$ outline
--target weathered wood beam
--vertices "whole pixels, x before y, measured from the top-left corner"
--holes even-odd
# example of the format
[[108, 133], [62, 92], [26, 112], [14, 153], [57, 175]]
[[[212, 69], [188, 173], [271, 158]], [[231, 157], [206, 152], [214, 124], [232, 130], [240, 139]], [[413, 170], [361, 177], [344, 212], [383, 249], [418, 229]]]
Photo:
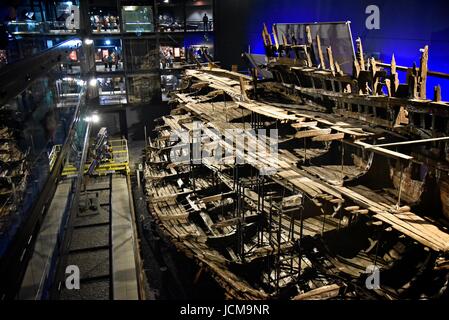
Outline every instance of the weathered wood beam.
[[[397, 67], [395, 57], [393, 53], [391, 61], [391, 72], [392, 74], [396, 74], [397, 72]], [[379, 65], [381, 65], [380, 63]]]
[[318, 121], [312, 121], [310, 122], [304, 122], [298, 123], [294, 123], [291, 125], [292, 127], [297, 129], [307, 127], [316, 127], [318, 125]]
[[380, 70], [380, 69], [377, 65], [376, 60], [373, 58], [371, 58], [371, 68], [373, 80], [373, 95], [378, 95], [378, 93], [382, 91], [380, 86], [379, 85], [380, 83], [378, 73]]
[[352, 206], [344, 208], [345, 210], [351, 212], [357, 210], [361, 209], [360, 208], [359, 206]]
[[337, 75], [343, 76], [344, 74], [344, 73], [341, 68], [338, 62], [336, 60], [335, 63], [335, 70]]
[[267, 28], [266, 24], [264, 22], [263, 27], [263, 32], [267, 41], [267, 45], [273, 45], [272, 40]]
[[331, 284], [333, 285], [328, 285], [315, 289], [312, 290], [302, 294], [300, 294], [293, 298], [293, 300], [325, 300], [337, 297], [338, 295], [340, 290], [340, 286], [336, 284]]
[[357, 59], [355, 59], [353, 65], [353, 74], [354, 78], [356, 78], [357, 79], [360, 75], [361, 70], [360, 65]]
[[312, 33], [311, 35], [311, 30], [310, 26], [306, 26], [305, 30], [306, 32], [306, 37], [307, 43], [308, 45], [312, 45], [313, 44]]
[[327, 52], [329, 61], [330, 69], [333, 75], [335, 75], [335, 70], [334, 59], [332, 49], [330, 46], [327, 48]]
[[363, 47], [362, 42], [360, 37], [356, 40], [357, 52], [358, 63], [360, 67], [361, 72], [362, 71], [365, 71], [365, 64]]
[[[427, 73], [428, 76], [431, 76], [444, 79], [449, 79], [449, 74], [441, 72], [433, 71], [428, 70]], [[411, 70], [410, 69], [410, 68], [405, 66], [401, 66], [395, 65], [396, 70], [405, 71]], [[377, 64], [382, 67], [387, 68], [392, 68], [392, 65], [390, 64], [385, 63], [377, 61]]]
[[419, 144], [423, 143], [441, 141], [445, 141], [449, 140], [449, 137], [438, 137], [440, 138], [435, 138], [423, 139], [419, 140], [405, 141], [393, 143], [383, 144], [377, 145], [374, 147], [384, 147], [397, 146], [404, 145]]
[[272, 26], [272, 32], [275, 45], [276, 49], [279, 49], [279, 43], [275, 27], [274, 23]]
[[411, 160], [414, 158], [411, 156], [396, 152], [377, 146], [368, 144], [360, 141], [356, 141], [355, 144], [356, 144], [363, 147], [367, 150], [384, 155], [389, 157], [401, 159], [406, 160]]
[[332, 141], [337, 140], [341, 140], [343, 139], [345, 134], [343, 133], [338, 133], [336, 134], [332, 134], [322, 135], [315, 137], [312, 139], [313, 141], [322, 142]]
[[331, 134], [331, 129], [316, 129], [314, 130], [301, 131], [295, 134], [295, 138], [302, 139], [302, 138], [313, 137], [321, 135]]
[[435, 85], [434, 92], [434, 101], [437, 102], [441, 102], [442, 100], [441, 87], [442, 86], [438, 85], [436, 87]]
[[367, 215], [369, 214], [369, 210], [365, 209], [360, 209], [362, 210], [355, 210], [350, 213], [354, 214]]
[[201, 199], [201, 200], [203, 203], [207, 203], [215, 201], [218, 201], [227, 197], [234, 195], [234, 193], [233, 191], [231, 192], [220, 194], [215, 195], [206, 197]]
[[322, 49], [320, 36], [317, 34], [316, 38], [317, 48], [318, 48], [318, 52], [320, 63], [320, 67], [321, 69], [325, 69], [326, 68], [324, 58], [323, 51]]
[[217, 229], [218, 228], [223, 228], [237, 225], [239, 223], [243, 223], [247, 221], [253, 221], [255, 220], [260, 216], [256, 215], [248, 215], [250, 216], [245, 216], [245, 218], [242, 217], [234, 218], [227, 220], [221, 221], [211, 225], [211, 228]]
[[179, 220], [186, 219], [190, 216], [189, 215], [188, 213], [182, 213], [184, 214], [179, 214], [175, 215], [171, 214], [163, 215], [159, 214], [158, 217], [161, 221], [166, 221]]
[[391, 84], [391, 80], [389, 79], [385, 79], [385, 85], [387, 89], [387, 93], [388, 97], [392, 97], [393, 95]]
[[426, 87], [428, 72], [428, 67], [429, 51], [429, 47], [425, 45], [422, 55], [420, 63], [419, 76], [419, 94], [421, 99], [426, 99]]
[[289, 46], [289, 44], [286, 36], [284, 32], [282, 35], [283, 43], [284, 46]]

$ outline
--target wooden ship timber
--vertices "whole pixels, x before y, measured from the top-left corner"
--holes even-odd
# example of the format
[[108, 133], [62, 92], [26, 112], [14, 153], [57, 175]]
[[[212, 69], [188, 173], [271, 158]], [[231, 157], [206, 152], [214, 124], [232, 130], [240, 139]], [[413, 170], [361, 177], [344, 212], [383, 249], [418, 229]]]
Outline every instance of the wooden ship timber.
[[[419, 65], [408, 68], [397, 65], [393, 54], [390, 64], [381, 63], [372, 58], [366, 58], [360, 37], [356, 41], [357, 52], [353, 64], [353, 73], [350, 75], [343, 72], [338, 61], [333, 56], [333, 47], [322, 47], [319, 33], [313, 36], [310, 26], [304, 25], [305, 35], [305, 42], [299, 45], [293, 35], [279, 31], [273, 26], [273, 41], [265, 25], [263, 31], [263, 37], [269, 59], [268, 68], [273, 74], [275, 81], [261, 84], [262, 88], [271, 87], [267, 90], [278, 92], [293, 101], [306, 104], [343, 118], [359, 120], [366, 125], [384, 130], [383, 138], [373, 142], [389, 149], [393, 148], [413, 157], [404, 163], [390, 160], [390, 174], [394, 187], [390, 192], [405, 198], [412, 204], [416, 205], [421, 202], [425, 190], [437, 189], [439, 193], [439, 201], [432, 200], [422, 205], [427, 207], [433, 204], [432, 211], [441, 211], [449, 219], [449, 201], [448, 192], [449, 182], [447, 161], [449, 160], [449, 103], [442, 101], [441, 86], [434, 87], [434, 100], [427, 99], [427, 81], [429, 77], [441, 77], [448, 79], [449, 75], [428, 70], [429, 46], [424, 47]], [[399, 80], [399, 71], [406, 71], [406, 83], [402, 84]]]
[[[172, 95], [172, 113], [158, 120], [155, 137], [146, 149], [145, 184], [150, 211], [157, 222], [162, 236], [209, 274], [224, 289], [225, 297], [239, 299], [429, 299], [446, 297], [449, 278], [449, 235], [447, 213], [447, 149], [447, 120], [443, 131], [439, 131], [438, 117], [447, 117], [445, 102], [425, 100], [422, 95], [427, 49], [423, 53], [420, 69], [414, 68], [407, 86], [415, 96], [399, 96], [405, 89], [385, 81], [396, 75], [388, 75], [372, 61], [369, 68], [359, 61], [364, 55], [358, 54], [354, 76], [343, 75], [336, 61], [328, 67], [314, 65], [310, 58], [312, 43], [299, 46], [302, 53], [293, 58], [286, 57], [288, 46], [273, 45], [265, 28], [264, 38], [270, 60], [268, 67], [276, 77], [270, 81], [259, 81], [253, 71], [253, 77], [220, 69], [215, 65], [185, 72], [185, 87]], [[254, 146], [262, 150], [272, 144], [271, 138], [260, 141], [254, 133], [263, 129], [276, 129], [278, 133], [277, 153], [253, 153]], [[381, 279], [379, 286], [367, 288], [366, 280], [372, 267], [380, 269]], [[418, 126], [415, 115], [426, 117], [430, 111], [432, 119], [430, 128]], [[438, 196], [439, 203], [430, 213], [423, 204], [429, 196]], [[201, 146], [200, 153], [191, 152], [196, 144]], [[377, 115], [388, 115], [384, 121], [377, 121]], [[234, 136], [223, 138], [230, 128]], [[424, 148], [410, 148], [415, 142]], [[387, 95], [382, 90], [389, 86]]]
[[26, 189], [28, 179], [29, 171], [27, 167], [27, 152], [23, 152], [18, 145], [15, 137], [14, 130], [8, 127], [0, 128], [0, 236], [8, 232], [8, 229], [15, 215], [19, 209]]

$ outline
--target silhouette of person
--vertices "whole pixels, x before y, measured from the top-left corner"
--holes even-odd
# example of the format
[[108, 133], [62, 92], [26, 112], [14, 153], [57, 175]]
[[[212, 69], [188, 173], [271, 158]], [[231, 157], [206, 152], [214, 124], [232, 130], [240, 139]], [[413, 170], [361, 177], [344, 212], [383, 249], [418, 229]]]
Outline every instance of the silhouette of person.
[[204, 31], [208, 31], [209, 29], [209, 19], [206, 13], [205, 13], [203, 17], [203, 25]]

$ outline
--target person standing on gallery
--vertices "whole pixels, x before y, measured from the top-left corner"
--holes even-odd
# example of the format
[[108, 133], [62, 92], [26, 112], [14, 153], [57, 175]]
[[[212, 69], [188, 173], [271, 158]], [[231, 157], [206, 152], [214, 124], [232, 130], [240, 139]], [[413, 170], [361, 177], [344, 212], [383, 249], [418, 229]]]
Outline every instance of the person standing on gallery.
[[204, 31], [208, 31], [209, 29], [209, 19], [207, 15], [207, 13], [205, 13], [203, 17], [203, 25]]
[[112, 71], [113, 59], [112, 55], [110, 53], [107, 58], [107, 62], [109, 70]]

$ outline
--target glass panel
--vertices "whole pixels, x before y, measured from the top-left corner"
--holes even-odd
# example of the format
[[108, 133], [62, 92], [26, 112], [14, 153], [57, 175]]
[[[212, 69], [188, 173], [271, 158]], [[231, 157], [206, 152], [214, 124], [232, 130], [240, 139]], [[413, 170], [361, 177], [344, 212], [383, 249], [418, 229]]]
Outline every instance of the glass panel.
[[174, 46], [162, 46], [161, 44], [160, 49], [160, 68], [163, 69], [172, 69], [181, 68], [182, 64], [185, 63], [185, 49], [184, 47]]
[[154, 32], [153, 14], [153, 10], [151, 6], [123, 6], [122, 11], [123, 27], [125, 32], [136, 32], [134, 33]]
[[89, 12], [92, 31], [94, 33], [119, 33], [120, 31], [119, 15], [116, 7], [91, 7]]
[[187, 34], [184, 40], [184, 45], [186, 49], [186, 54], [187, 62], [191, 64], [196, 63], [195, 59], [201, 63], [205, 63], [208, 62], [207, 55], [212, 61], [214, 58], [214, 44], [213, 35], [209, 33], [199, 34], [200, 33], [192, 34]]
[[32, 34], [37, 33], [35, 34], [43, 33], [45, 29], [45, 26], [43, 22], [29, 21], [12, 21], [8, 23], [8, 29], [10, 33], [15, 35], [22, 34]]
[[0, 256], [3, 254], [24, 220], [26, 220], [46, 183], [54, 163], [54, 151], [65, 142], [84, 86], [84, 82], [73, 78], [58, 79], [60, 74], [60, 67], [58, 66], [46, 75], [34, 81], [20, 94], [1, 107], [0, 116], [0, 160], [2, 164], [0, 171]]
[[100, 72], [123, 71], [123, 61], [121, 40], [117, 39], [104, 39], [100, 40], [95, 40], [95, 57], [96, 71]]
[[160, 88], [160, 75], [153, 75], [151, 76], [137, 76], [128, 78], [129, 83], [128, 88], [128, 97], [130, 103], [139, 103], [150, 102], [156, 100], [160, 100], [161, 95]]
[[126, 59], [126, 64], [128, 71], [135, 71], [157, 69], [159, 66], [159, 60], [158, 51], [155, 44], [154, 40], [138, 39], [134, 39], [132, 40], [124, 40]]
[[[20, 39], [21, 38], [10, 41], [9, 42], [5, 51], [7, 52], [7, 62], [10, 63], [23, 59], [27, 57], [35, 55], [47, 49], [48, 48], [48, 44], [46, 40], [41, 38], [37, 38], [31, 39], [32, 38]], [[54, 43], [53, 45], [56, 44], [56, 40]]]
[[212, 2], [207, 0], [196, 1], [188, 0], [186, 3], [186, 31], [213, 31], [213, 13]]
[[51, 33], [56, 33], [60, 34], [65, 33], [71, 33], [75, 32], [80, 29], [80, 13], [79, 6], [75, 5], [72, 0], [65, 2], [59, 2], [55, 3], [55, 11], [56, 15], [54, 20], [49, 22], [47, 26], [46, 25], [46, 30]]
[[162, 100], [164, 101], [168, 101], [169, 99], [169, 94], [174, 91], [179, 89], [182, 85], [182, 76], [181, 72], [171, 71], [171, 72], [161, 75], [161, 84]]
[[184, 20], [184, 1], [180, 0], [173, 0], [167, 3], [167, 1], [159, 0], [158, 3], [158, 30], [161, 32], [183, 32], [185, 23]]
[[9, 32], [15, 35], [41, 33], [52, 33], [59, 34], [74, 33], [80, 29], [80, 11], [78, 6], [69, 1], [67, 2], [60, 2], [49, 4], [50, 11], [46, 13], [47, 21], [44, 21], [40, 11], [29, 7], [20, 7], [16, 10], [17, 14], [15, 20], [8, 22], [8, 28]]
[[99, 93], [99, 105], [110, 105], [125, 104], [127, 103], [126, 94], [126, 86], [124, 78], [120, 77], [116, 77], [112, 78], [98, 78], [97, 82]]
[[[353, 63], [354, 51], [350, 23], [344, 22], [339, 23], [327, 23], [305, 24], [276, 24], [275, 27], [278, 38], [283, 45], [284, 34], [289, 44], [306, 44], [306, 27], [309, 26], [311, 31], [312, 38], [316, 40], [316, 35], [319, 34], [323, 52], [326, 52], [327, 47], [331, 46], [334, 58], [334, 59], [347, 74], [352, 74]], [[315, 47], [315, 61], [319, 61], [318, 51]], [[326, 65], [329, 65], [327, 53], [324, 56]], [[315, 45], [316, 47], [316, 41], [314, 40]]]

